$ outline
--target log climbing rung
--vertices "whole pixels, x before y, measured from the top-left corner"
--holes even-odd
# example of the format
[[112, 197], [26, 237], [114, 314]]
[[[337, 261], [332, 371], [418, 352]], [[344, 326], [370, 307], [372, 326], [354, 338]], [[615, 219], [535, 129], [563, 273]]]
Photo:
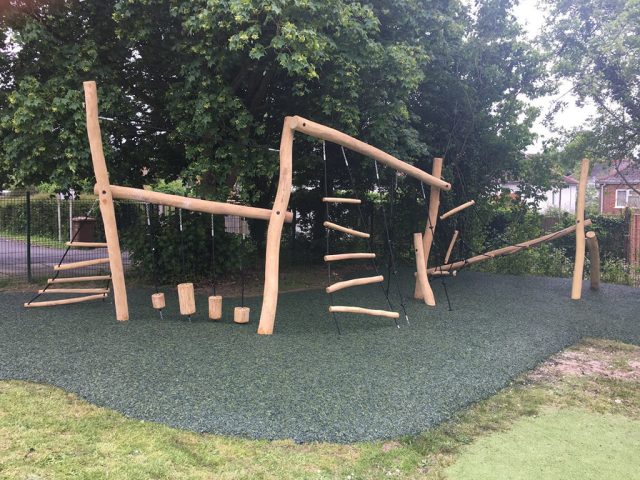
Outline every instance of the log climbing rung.
[[106, 242], [77, 242], [73, 241], [75, 242], [66, 242], [65, 245], [69, 247], [84, 248], [107, 248], [107, 245], [108, 246]]
[[362, 314], [374, 316], [380, 316], [390, 318], [399, 318], [399, 313], [390, 311], [382, 310], [371, 309], [359, 307], [345, 306], [329, 306], [329, 312], [334, 313], [349, 313]]
[[328, 228], [352, 235], [358, 237], [365, 238], [369, 238], [370, 234], [362, 232], [345, 227], [335, 224], [331, 222], [326, 221], [322, 224], [327, 228]]
[[432, 272], [428, 275], [434, 276], [432, 277], [451, 276], [455, 276], [457, 275], [457, 271], [456, 270], [450, 271], [441, 271], [437, 270]]
[[355, 286], [364, 285], [375, 283], [379, 283], [384, 281], [384, 277], [382, 275], [378, 275], [378, 276], [358, 278], [344, 281], [338, 282], [326, 287], [326, 292], [331, 293], [347, 288]]
[[50, 284], [75, 283], [95, 281], [111, 281], [111, 275], [102, 275], [100, 276], [95, 276], [73, 277], [59, 278], [51, 279], [53, 278], [48, 279], [47, 283]]
[[39, 294], [66, 294], [70, 293], [87, 294], [99, 294], [97, 293], [107, 294], [110, 290], [107, 288], [50, 288], [46, 289], [37, 290]]
[[102, 299], [106, 298], [106, 294], [98, 294], [96, 295], [91, 295], [57, 300], [25, 303], [24, 306], [28, 308], [53, 306], [62, 305], [72, 304], [89, 301]]
[[443, 220], [465, 209], [474, 205], [475, 205], [475, 201], [471, 200], [448, 211], [440, 216], [440, 220]]
[[372, 259], [376, 258], [376, 253], [349, 253], [345, 254], [324, 255], [324, 261], [327, 262], [346, 260], [353, 259]]
[[81, 268], [94, 265], [109, 263], [109, 257], [105, 258], [95, 259], [69, 263], [60, 265], [53, 266], [54, 271], [71, 270], [69, 269]]
[[325, 203], [335, 203], [356, 204], [360, 204], [362, 203], [360, 199], [349, 198], [335, 197], [323, 197], [322, 201]]

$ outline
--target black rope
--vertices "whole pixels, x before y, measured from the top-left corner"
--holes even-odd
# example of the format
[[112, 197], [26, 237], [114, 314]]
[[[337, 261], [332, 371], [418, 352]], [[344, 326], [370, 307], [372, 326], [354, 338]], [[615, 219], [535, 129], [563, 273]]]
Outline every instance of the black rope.
[[240, 262], [241, 284], [241, 307], [244, 307], [245, 295], [245, 269], [244, 265], [245, 245], [245, 218], [240, 216], [240, 227], [242, 236], [241, 243]]
[[[328, 181], [327, 166], [326, 147], [326, 143], [324, 140], [322, 144], [323, 153], [324, 175], [324, 189], [325, 197], [328, 197]], [[330, 255], [330, 229], [325, 227], [326, 251], [326, 255]], [[331, 267], [331, 262], [327, 262], [328, 285], [332, 284]], [[331, 311], [337, 331], [341, 336], [341, 332], [336, 313]], [[329, 203], [325, 201], [325, 217], [327, 221], [330, 221], [329, 212]], [[329, 292], [330, 305], [333, 305], [333, 294]]]
[[212, 273], [213, 291], [213, 295], [216, 296], [217, 281], [215, 263], [215, 229], [214, 218], [215, 218], [213, 214], [211, 214], [211, 267]]
[[[184, 235], [182, 211], [180, 207], [178, 210], [178, 217], [180, 237], [180, 259], [181, 265], [180, 269], [183, 277], [185, 273], [185, 256]], [[191, 321], [191, 315], [187, 315], [189, 323]]]
[[[27, 303], [27, 305], [30, 304], [38, 298], [45, 293], [52, 283], [47, 283], [40, 293], [36, 293]], [[82, 221], [86, 221], [93, 212], [97, 204], [98, 204], [98, 200], [96, 199], [84, 217]], [[62, 264], [72, 246], [68, 244], [60, 260], [57, 265], [58, 267]], [[73, 235], [69, 243], [72, 244], [80, 232], [82, 227], [79, 227]], [[53, 281], [59, 277], [61, 270], [56, 270], [52, 279]], [[109, 284], [108, 282], [107, 286], [108, 288]]]
[[[152, 215], [150, 211], [150, 204], [145, 202], [145, 207], [147, 230], [147, 234], [152, 254], [152, 276], [154, 285], [155, 293], [159, 293], [158, 271], [159, 267], [158, 262], [158, 252], [156, 246], [155, 236], [156, 234], [152, 220]], [[158, 309], [160, 318], [163, 319], [162, 309]]]

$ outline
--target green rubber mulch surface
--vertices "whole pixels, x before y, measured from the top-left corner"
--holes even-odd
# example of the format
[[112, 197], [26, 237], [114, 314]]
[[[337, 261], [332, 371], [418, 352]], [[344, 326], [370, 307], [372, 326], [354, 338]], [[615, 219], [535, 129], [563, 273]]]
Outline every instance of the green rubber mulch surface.
[[[440, 281], [433, 282], [439, 305], [433, 309], [409, 299], [407, 303], [412, 325], [397, 329], [392, 320], [340, 314], [341, 336], [326, 311], [328, 298], [321, 290], [281, 294], [275, 336], [256, 335], [260, 298], [249, 299], [252, 320], [249, 325], [236, 325], [231, 322], [234, 299], [224, 299], [225, 315], [223, 322], [206, 321], [206, 297], [198, 298], [199, 312], [190, 323], [178, 317], [176, 292], [166, 291], [168, 304], [163, 321], [150, 306], [150, 291], [130, 290], [131, 322], [117, 324], [111, 301], [42, 309], [24, 309], [21, 304], [30, 297], [23, 293], [0, 293], [0, 379], [21, 379], [57, 385], [96, 404], [117, 410], [132, 417], [192, 430], [270, 439], [287, 438], [305, 442], [317, 440], [345, 442], [396, 437], [419, 432], [445, 419], [463, 407], [499, 390], [512, 378], [584, 336], [602, 337], [640, 344], [640, 290], [605, 284], [599, 292], [592, 292], [585, 281], [583, 301], [570, 301], [570, 279], [503, 276], [466, 272], [447, 282], [454, 310], [449, 312]], [[380, 290], [372, 285], [335, 293], [336, 304], [385, 308]], [[413, 289], [407, 271], [403, 287], [407, 294]]]

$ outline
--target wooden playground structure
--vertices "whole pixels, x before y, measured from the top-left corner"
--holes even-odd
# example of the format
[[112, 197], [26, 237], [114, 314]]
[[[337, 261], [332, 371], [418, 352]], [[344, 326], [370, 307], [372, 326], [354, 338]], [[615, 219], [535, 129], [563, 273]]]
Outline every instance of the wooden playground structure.
[[[268, 222], [265, 258], [264, 287], [258, 333], [264, 335], [273, 334], [276, 317], [279, 283], [280, 247], [284, 222], [292, 222], [293, 214], [288, 209], [292, 186], [294, 134], [298, 132], [320, 140], [334, 143], [413, 178], [430, 187], [429, 203], [425, 231], [413, 234], [416, 265], [416, 279], [414, 297], [433, 307], [436, 303], [428, 278], [455, 275], [457, 271], [467, 266], [500, 256], [512, 254], [571, 233], [576, 232], [576, 254], [571, 299], [580, 299], [586, 242], [591, 253], [591, 286], [596, 289], [599, 283], [599, 257], [597, 240], [593, 232], [585, 232], [585, 227], [592, 223], [584, 218], [585, 191], [589, 166], [587, 159], [582, 162], [575, 226], [525, 242], [495, 250], [457, 262], [448, 263], [459, 233], [455, 231], [442, 265], [429, 268], [428, 263], [438, 219], [442, 221], [475, 204], [473, 199], [439, 216], [440, 192], [451, 190], [451, 184], [441, 179], [443, 158], [435, 158], [430, 174], [387, 153], [341, 132], [298, 116], [285, 117], [279, 152], [279, 180], [272, 208], [267, 209], [222, 202], [197, 199], [111, 184], [105, 159], [99, 122], [97, 89], [94, 81], [84, 82], [87, 130], [96, 182], [95, 189], [104, 226], [106, 243], [71, 242], [70, 247], [107, 248], [107, 258], [58, 265], [57, 269], [73, 269], [101, 263], [109, 263], [110, 276], [54, 278], [47, 284], [102, 280], [106, 280], [112, 284], [117, 321], [129, 321], [128, 300], [113, 199], [137, 200], [149, 204], [169, 206], [189, 211], [208, 213], [212, 215], [231, 215]], [[27, 307], [49, 306], [74, 303], [105, 298], [111, 289], [45, 289], [38, 293], [88, 293], [92, 295], [59, 300], [25, 303]], [[196, 312], [193, 284], [184, 283], [177, 286], [181, 314], [189, 316]], [[343, 312], [397, 318], [398, 312], [353, 306], [330, 305], [329, 312]], [[378, 275], [334, 283], [325, 289], [328, 293], [355, 286], [383, 282], [384, 276]], [[376, 254], [370, 252], [354, 252], [324, 256], [327, 263], [352, 259], [374, 259]], [[209, 296], [209, 318], [216, 320], [222, 316], [222, 296]], [[367, 239], [369, 234], [327, 221], [323, 225], [328, 229]], [[234, 320], [238, 323], [248, 323], [250, 310], [243, 306], [235, 309]], [[327, 196], [322, 199], [326, 203], [360, 204], [360, 199]], [[152, 306], [161, 312], [165, 305], [164, 293], [157, 293], [152, 296]]]

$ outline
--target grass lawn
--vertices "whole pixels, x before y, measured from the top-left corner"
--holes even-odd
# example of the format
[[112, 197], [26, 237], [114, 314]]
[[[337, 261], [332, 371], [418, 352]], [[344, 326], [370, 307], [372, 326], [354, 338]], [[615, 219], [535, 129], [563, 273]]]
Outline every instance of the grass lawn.
[[160, 478], [252, 478], [380, 478], [473, 479], [488, 478], [567, 479], [574, 478], [625, 479], [640, 478], [640, 352], [640, 347], [604, 340], [588, 340], [560, 353], [530, 372], [518, 378], [497, 394], [459, 413], [455, 418], [419, 435], [383, 441], [348, 444], [317, 443], [297, 444], [289, 440], [270, 441], [252, 440], [189, 432], [128, 418], [118, 413], [91, 405], [59, 389], [20, 381], [0, 381], [0, 478], [111, 478], [115, 479]]

